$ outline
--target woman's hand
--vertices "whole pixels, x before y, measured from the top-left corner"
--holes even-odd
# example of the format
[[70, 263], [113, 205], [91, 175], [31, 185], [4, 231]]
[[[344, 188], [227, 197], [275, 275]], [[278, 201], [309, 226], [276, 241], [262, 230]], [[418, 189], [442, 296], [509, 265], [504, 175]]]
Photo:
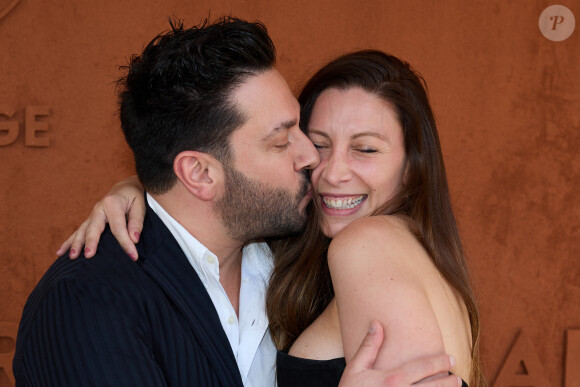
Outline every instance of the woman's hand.
[[451, 356], [445, 355], [433, 356], [415, 359], [408, 361], [399, 367], [391, 370], [375, 369], [375, 362], [380, 348], [384, 340], [384, 332], [381, 324], [374, 320], [361, 345], [346, 367], [338, 387], [362, 386], [399, 387], [409, 387], [414, 384], [426, 387], [461, 387], [461, 379], [448, 373], [455, 365], [455, 359]]
[[58, 256], [62, 255], [70, 248], [69, 257], [73, 259], [78, 258], [84, 245], [84, 254], [87, 259], [95, 255], [100, 237], [105, 228], [107, 222], [109, 222], [111, 231], [122, 247], [135, 262], [139, 258], [135, 244], [138, 243], [144, 220], [145, 210], [144, 190], [137, 177], [133, 176], [115, 185], [107, 195], [95, 205], [88, 219], [84, 221], [81, 225], [60, 247], [57, 252]]

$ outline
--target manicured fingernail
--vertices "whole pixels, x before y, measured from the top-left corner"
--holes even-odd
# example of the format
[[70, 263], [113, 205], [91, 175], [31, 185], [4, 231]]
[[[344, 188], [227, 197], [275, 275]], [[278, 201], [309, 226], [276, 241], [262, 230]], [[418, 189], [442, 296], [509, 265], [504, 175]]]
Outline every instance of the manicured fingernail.
[[137, 259], [136, 255], [134, 255], [136, 254], [132, 252], [130, 253], [129, 254], [130, 258], [134, 261], [138, 260]]
[[454, 357], [453, 356], [449, 356], [450, 360], [451, 368], [455, 367], [456, 363], [456, 361]]
[[137, 242], [139, 240], [140, 234], [138, 231], [135, 231], [134, 234], [134, 236]]
[[75, 249], [71, 249], [69, 253], [69, 256], [74, 256], [76, 252]]
[[88, 248], [85, 248], [84, 251], [85, 256], [89, 255], [91, 252], [92, 251]]

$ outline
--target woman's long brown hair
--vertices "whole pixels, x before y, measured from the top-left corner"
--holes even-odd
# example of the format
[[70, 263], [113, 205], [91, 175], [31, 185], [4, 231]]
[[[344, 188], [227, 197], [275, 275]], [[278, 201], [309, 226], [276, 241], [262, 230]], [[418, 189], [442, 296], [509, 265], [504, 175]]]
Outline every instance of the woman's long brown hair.
[[[428, 99], [423, 78], [406, 63], [390, 55], [375, 50], [365, 50], [342, 56], [326, 65], [310, 79], [300, 94], [301, 116], [300, 121], [302, 129], [307, 132], [309, 120], [315, 103], [319, 95], [329, 87], [342, 90], [358, 87], [385, 100], [396, 110], [403, 132], [407, 165], [405, 181], [401, 192], [370, 215], [388, 214], [401, 216], [408, 219], [409, 226], [428, 253], [433, 263], [446, 280], [462, 297], [470, 319], [472, 342], [472, 365], [469, 385], [473, 387], [485, 386], [479, 354], [479, 312], [470, 280], [463, 249], [452, 210], [442, 154], [434, 118]], [[275, 265], [266, 297], [266, 304], [272, 338], [278, 349], [288, 350], [294, 341], [322, 312], [333, 298], [334, 294], [326, 256], [330, 240], [322, 234], [316, 201], [308, 206], [308, 222], [304, 232], [294, 237], [269, 242], [274, 254]]]

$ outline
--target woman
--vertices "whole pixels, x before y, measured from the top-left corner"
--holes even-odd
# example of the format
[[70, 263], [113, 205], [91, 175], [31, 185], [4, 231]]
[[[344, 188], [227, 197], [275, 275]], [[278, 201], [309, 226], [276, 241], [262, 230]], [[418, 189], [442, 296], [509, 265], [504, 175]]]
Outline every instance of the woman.
[[396, 366], [417, 357], [446, 352], [458, 359], [454, 372], [473, 387], [484, 385], [478, 354], [479, 320], [476, 302], [470, 285], [462, 247], [451, 207], [442, 156], [435, 123], [421, 77], [406, 63], [392, 56], [376, 51], [360, 51], [340, 57], [326, 65], [311, 78], [300, 95], [301, 125], [320, 153], [321, 164], [312, 172], [313, 201], [309, 208], [310, 221], [304, 233], [292, 239], [269, 241], [276, 261], [267, 296], [267, 305], [272, 337], [280, 352], [278, 358], [278, 385], [337, 385], [346, 362], [350, 360], [365, 334], [371, 320], [379, 320], [384, 327], [386, 339], [375, 363], [376, 368]]

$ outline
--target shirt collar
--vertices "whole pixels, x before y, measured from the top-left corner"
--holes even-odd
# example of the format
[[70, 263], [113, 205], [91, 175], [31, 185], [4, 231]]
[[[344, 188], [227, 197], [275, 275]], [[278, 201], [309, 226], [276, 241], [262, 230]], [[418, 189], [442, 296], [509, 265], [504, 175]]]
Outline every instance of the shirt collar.
[[[218, 257], [214, 254], [200, 242], [191, 234], [176, 220], [148, 193], [146, 195], [148, 203], [152, 210], [156, 213], [172, 234], [202, 281], [205, 283], [207, 275], [219, 276], [219, 262]], [[271, 252], [266, 243], [262, 242], [253, 242], [244, 246], [242, 254], [242, 265], [249, 274], [259, 276], [267, 286], [273, 267], [273, 262]], [[216, 260], [218, 264], [209, 266], [205, 263], [212, 258]]]

